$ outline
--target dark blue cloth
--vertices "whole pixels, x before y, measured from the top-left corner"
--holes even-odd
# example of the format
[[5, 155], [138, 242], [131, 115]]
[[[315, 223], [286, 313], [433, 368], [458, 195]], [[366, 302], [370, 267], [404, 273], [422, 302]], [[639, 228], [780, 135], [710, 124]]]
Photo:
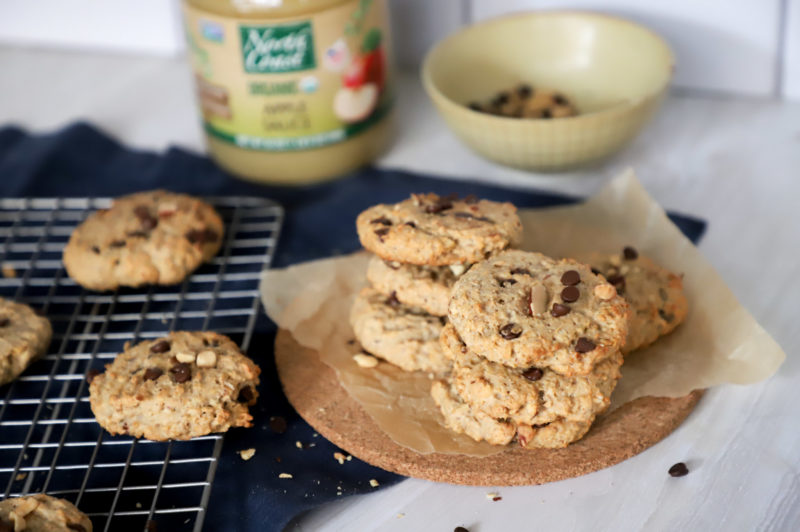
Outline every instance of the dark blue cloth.
[[[353, 226], [356, 214], [371, 204], [397, 201], [414, 192], [473, 194], [490, 199], [511, 201], [521, 207], [549, 206], [576, 201], [570, 198], [546, 193], [520, 191], [421, 176], [403, 172], [367, 168], [332, 183], [298, 188], [264, 187], [233, 179], [214, 165], [209, 159], [174, 148], [160, 154], [129, 150], [91, 126], [80, 123], [52, 134], [32, 136], [15, 127], [0, 128], [0, 194], [4, 197], [41, 196], [113, 196], [158, 187], [200, 195], [249, 195], [273, 198], [286, 208], [286, 220], [274, 264], [280, 266], [355, 250], [360, 246]], [[254, 414], [255, 429], [231, 431], [226, 437], [206, 520], [206, 530], [251, 531], [280, 530], [297, 514], [343, 496], [373, 491], [368, 479], [376, 479], [383, 488], [403, 478], [354, 459], [343, 468], [331, 458], [337, 448], [319, 436], [292, 410], [282, 393], [271, 356], [275, 327], [266, 317], [260, 317], [250, 353], [256, 353], [263, 370], [261, 398]], [[676, 215], [670, 217], [691, 240], [698, 241], [706, 227], [703, 221]], [[270, 429], [271, 416], [281, 416], [288, 422], [285, 434]], [[244, 464], [235, 451], [253, 446], [257, 451], [255, 457]], [[282, 471], [291, 471], [295, 477], [289, 482], [276, 478]], [[301, 451], [295, 448], [295, 441], [316, 444]]]

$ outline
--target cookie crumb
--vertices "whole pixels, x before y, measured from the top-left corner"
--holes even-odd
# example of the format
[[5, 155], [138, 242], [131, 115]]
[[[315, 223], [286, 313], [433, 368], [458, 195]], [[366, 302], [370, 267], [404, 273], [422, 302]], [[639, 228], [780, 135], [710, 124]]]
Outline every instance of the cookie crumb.
[[349, 456], [347, 456], [342, 453], [338, 452], [334, 452], [333, 455], [334, 459], [338, 461], [340, 465], [344, 464], [345, 460], [349, 460], [352, 458]]
[[378, 366], [378, 360], [376, 357], [363, 353], [359, 353], [352, 356], [357, 365], [363, 368], [372, 368]]
[[17, 276], [16, 270], [9, 264], [3, 263], [1, 268], [3, 277], [9, 279], [16, 278]]
[[298, 449], [303, 449], [304, 447], [302, 443], [303, 442], [297, 441], [296, 440], [295, 445]]
[[277, 476], [281, 479], [292, 479], [293, 477], [291, 474], [287, 473], [281, 473]]
[[369, 482], [370, 486], [374, 488], [378, 487], [379, 486], [379, 482], [375, 479], [370, 479]]
[[24, 480], [27, 476], [27, 473], [25, 472], [21, 473], [20, 473], [15, 476], [15, 480], [18, 481]]
[[404, 513], [398, 513], [396, 517], [398, 518], [396, 519], [401, 519], [406, 516], [405, 515]]
[[137, 509], [143, 508], [142, 507], [142, 506], [141, 502], [136, 502], [135, 505]]
[[493, 501], [500, 500], [499, 493], [495, 492], [489, 492], [487, 493], [486, 494], [486, 498]]
[[246, 461], [252, 458], [256, 452], [255, 448], [249, 448], [239, 451], [238, 453], [242, 459]]

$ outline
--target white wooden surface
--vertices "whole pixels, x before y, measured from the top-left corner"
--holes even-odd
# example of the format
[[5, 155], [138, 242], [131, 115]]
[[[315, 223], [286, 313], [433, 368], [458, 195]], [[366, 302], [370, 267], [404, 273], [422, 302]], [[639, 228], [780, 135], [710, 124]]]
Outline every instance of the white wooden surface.
[[[508, 185], [589, 194], [620, 169], [631, 164], [650, 192], [667, 208], [706, 218], [710, 225], [700, 248], [744, 304], [788, 352], [787, 361], [774, 378], [756, 386], [726, 386], [710, 391], [689, 418], [671, 437], [631, 460], [591, 475], [542, 486], [498, 489], [458, 487], [413, 480], [368, 495], [338, 500], [295, 521], [290, 531], [451, 530], [460, 524], [475, 532], [502, 530], [795, 531], [800, 523], [800, 422], [795, 405], [800, 404], [800, 300], [796, 284], [800, 243], [800, 104], [673, 95], [652, 125], [626, 151], [597, 169], [554, 176], [540, 176], [498, 167], [471, 154], [450, 135], [425, 98], [413, 72], [403, 76], [400, 93], [400, 134], [394, 149], [381, 161], [381, 165]], [[15, 122], [38, 131], [50, 130], [78, 119], [89, 119], [133, 147], [161, 149], [173, 144], [202, 151], [201, 135], [193, 105], [190, 75], [179, 59], [140, 59], [0, 49], [0, 123]], [[680, 479], [669, 478], [665, 471], [676, 461], [686, 461], [692, 473]], [[491, 503], [484, 494], [497, 490], [503, 500]]]

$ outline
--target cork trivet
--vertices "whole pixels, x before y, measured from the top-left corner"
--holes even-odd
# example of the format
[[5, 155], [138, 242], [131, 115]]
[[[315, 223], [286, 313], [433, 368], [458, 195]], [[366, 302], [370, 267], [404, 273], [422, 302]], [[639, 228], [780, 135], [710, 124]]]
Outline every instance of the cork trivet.
[[420, 454], [394, 443], [340, 385], [333, 370], [321, 361], [316, 352], [298, 344], [289, 332], [280, 329], [276, 338], [275, 353], [277, 369], [287, 398], [301, 416], [323, 436], [351, 454], [375, 466], [407, 476], [456, 484], [492, 486], [535, 485], [579, 476], [616, 464], [641, 452], [670, 434], [690, 413], [702, 395], [702, 391], [696, 391], [684, 397], [674, 399], [645, 397], [627, 403], [595, 423], [589, 433], [582, 439], [564, 449], [543, 449], [525, 450], [515, 446], [506, 451], [485, 457], [473, 457], [440, 453]]

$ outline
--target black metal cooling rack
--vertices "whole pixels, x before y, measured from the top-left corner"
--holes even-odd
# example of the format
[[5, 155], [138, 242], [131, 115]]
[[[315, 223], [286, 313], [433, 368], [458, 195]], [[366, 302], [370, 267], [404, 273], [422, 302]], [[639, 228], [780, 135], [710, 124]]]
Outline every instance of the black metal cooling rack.
[[226, 223], [226, 239], [218, 256], [179, 285], [102, 293], [87, 291], [68, 278], [61, 263], [61, 253], [74, 227], [95, 209], [110, 207], [111, 199], [0, 199], [0, 261], [4, 274], [0, 279], [0, 296], [28, 304], [50, 319], [54, 333], [48, 354], [33, 365], [16, 381], [0, 388], [0, 498], [42, 492], [70, 500], [91, 517], [95, 531], [142, 530], [153, 520], [161, 531], [201, 530], [224, 437], [216, 434], [185, 441], [156, 442], [108, 435], [95, 421], [89, 406], [86, 373], [91, 369], [101, 370], [127, 343], [161, 336], [172, 330], [212, 330], [229, 336], [247, 352], [259, 310], [259, 274], [270, 265], [283, 219], [282, 207], [273, 202], [256, 198], [222, 197], [209, 199]]

